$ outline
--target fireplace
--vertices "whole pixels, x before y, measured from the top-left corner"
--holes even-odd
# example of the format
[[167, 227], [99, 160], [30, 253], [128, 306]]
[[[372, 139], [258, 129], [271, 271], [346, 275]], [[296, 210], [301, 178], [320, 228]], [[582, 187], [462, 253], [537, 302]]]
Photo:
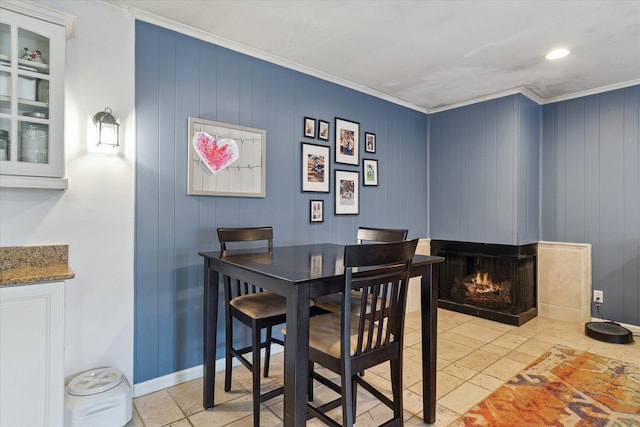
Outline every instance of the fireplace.
[[536, 287], [536, 263], [537, 243], [519, 246], [452, 241], [431, 240], [431, 254], [446, 257], [445, 262], [439, 266], [438, 283], [434, 283], [438, 289], [438, 306], [447, 309], [509, 324], [519, 326], [537, 316]]

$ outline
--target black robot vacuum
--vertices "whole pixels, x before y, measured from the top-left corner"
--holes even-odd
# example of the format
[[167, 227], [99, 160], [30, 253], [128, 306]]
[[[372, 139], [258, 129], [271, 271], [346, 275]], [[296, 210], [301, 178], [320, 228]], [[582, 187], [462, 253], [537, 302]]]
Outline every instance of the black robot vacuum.
[[634, 342], [633, 335], [631, 331], [612, 321], [603, 321], [599, 322], [589, 322], [585, 324], [585, 334], [590, 337], [600, 341], [618, 344], [626, 344]]

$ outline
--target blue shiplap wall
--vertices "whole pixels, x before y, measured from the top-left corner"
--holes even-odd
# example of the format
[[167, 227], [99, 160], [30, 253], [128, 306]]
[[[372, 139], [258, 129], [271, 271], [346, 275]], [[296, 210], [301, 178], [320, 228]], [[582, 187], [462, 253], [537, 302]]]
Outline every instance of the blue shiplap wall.
[[[202, 358], [202, 261], [197, 252], [218, 249], [215, 227], [274, 225], [275, 245], [315, 242], [353, 242], [358, 225], [409, 228], [411, 238], [428, 236], [427, 115], [312, 77], [149, 24], [136, 22], [136, 155], [134, 383], [138, 383], [201, 364]], [[267, 129], [267, 170], [265, 198], [187, 196], [187, 116]], [[300, 163], [303, 119], [304, 115], [331, 122], [331, 156], [333, 160], [333, 121], [336, 116], [360, 122], [361, 139], [365, 131], [377, 134], [377, 153], [360, 156], [379, 160], [379, 187], [361, 187], [359, 216], [333, 216], [333, 193], [302, 193]], [[325, 222], [309, 224], [309, 202], [312, 198], [325, 200]], [[338, 165], [340, 169], [361, 170], [354, 166]], [[223, 356], [222, 347], [218, 347], [218, 358]], [[316, 144], [325, 142], [305, 139]]]
[[640, 326], [640, 85], [605, 93], [543, 106], [543, 122], [541, 168], [542, 202], [541, 219], [542, 239], [552, 241], [584, 242], [592, 244], [592, 265], [593, 289], [604, 290], [604, 303], [601, 308], [602, 314], [607, 318]]
[[430, 115], [430, 180], [431, 238], [436, 239], [517, 245], [539, 241], [539, 163], [541, 107], [522, 95], [514, 95]]
[[[358, 225], [408, 227], [412, 237], [512, 244], [523, 244], [543, 240], [593, 243], [593, 287], [605, 291], [604, 315], [626, 323], [640, 324], [640, 152], [639, 146], [640, 88], [635, 87], [540, 107], [520, 94], [431, 115], [423, 114], [358, 92], [148, 24], [136, 22], [136, 105], [137, 127], [135, 261], [135, 383], [142, 382], [202, 363], [202, 279], [200, 251], [217, 249], [216, 226], [274, 225], [277, 245], [323, 241], [352, 242]], [[361, 130], [377, 133], [377, 154], [362, 156], [379, 160], [380, 187], [361, 188], [360, 216], [333, 216], [333, 194], [300, 192], [300, 145], [304, 115], [326, 120], [341, 117], [361, 122]], [[191, 116], [267, 129], [267, 195], [264, 199], [197, 196], [186, 196], [187, 120]], [[308, 223], [309, 199], [325, 200], [325, 223]], [[331, 168], [358, 169], [333, 163]], [[333, 134], [330, 144], [333, 158]]]

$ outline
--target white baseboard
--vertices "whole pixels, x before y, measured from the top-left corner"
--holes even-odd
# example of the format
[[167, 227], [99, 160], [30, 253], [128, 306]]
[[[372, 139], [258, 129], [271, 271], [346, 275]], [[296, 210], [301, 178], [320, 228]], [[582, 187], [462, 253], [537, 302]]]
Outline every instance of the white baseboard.
[[[194, 367], [190, 368], [140, 383], [133, 385], [133, 398], [138, 397], [180, 384], [203, 376], [203, 365], [199, 365]], [[218, 369], [219, 362], [221, 362], [222, 369], [224, 369], [224, 360], [216, 360], [216, 373]]]
[[[200, 365], [190, 368], [140, 383], [133, 385], [133, 397], [139, 397], [148, 394], [199, 378], [203, 376], [203, 365]], [[216, 372], [224, 371], [225, 367], [225, 358], [216, 360], [215, 367]], [[272, 345], [271, 350], [272, 355], [282, 352], [284, 350], [282, 346], [276, 345]], [[233, 367], [240, 365], [240, 362], [235, 359], [233, 361]], [[262, 355], [265, 353], [263, 349]]]

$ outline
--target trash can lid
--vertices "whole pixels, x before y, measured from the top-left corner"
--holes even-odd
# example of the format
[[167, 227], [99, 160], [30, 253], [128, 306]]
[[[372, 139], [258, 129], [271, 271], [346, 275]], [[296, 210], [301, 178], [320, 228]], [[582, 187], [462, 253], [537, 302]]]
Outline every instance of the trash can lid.
[[107, 391], [119, 385], [122, 381], [124, 377], [123, 373], [116, 368], [107, 367], [90, 370], [80, 374], [71, 380], [67, 386], [67, 390], [70, 395], [83, 396], [91, 395]]

